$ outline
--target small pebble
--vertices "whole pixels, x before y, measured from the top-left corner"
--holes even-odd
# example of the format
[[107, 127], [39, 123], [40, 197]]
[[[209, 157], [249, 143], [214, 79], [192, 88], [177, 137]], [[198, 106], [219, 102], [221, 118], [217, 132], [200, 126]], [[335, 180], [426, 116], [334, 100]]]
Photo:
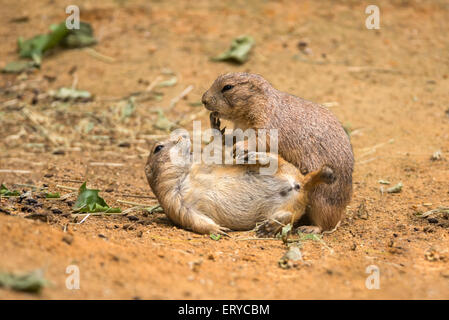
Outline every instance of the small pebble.
[[65, 155], [65, 151], [61, 149], [57, 149], [53, 151], [52, 154], [55, 155]]
[[63, 236], [62, 241], [68, 244], [69, 245], [71, 245], [73, 241], [73, 236], [72, 236], [68, 234], [67, 234]]
[[438, 219], [434, 218], [429, 218], [427, 219], [429, 223], [433, 223], [434, 224], [438, 223]]
[[128, 148], [132, 145], [128, 142], [122, 142], [117, 145], [120, 147], [124, 147]]

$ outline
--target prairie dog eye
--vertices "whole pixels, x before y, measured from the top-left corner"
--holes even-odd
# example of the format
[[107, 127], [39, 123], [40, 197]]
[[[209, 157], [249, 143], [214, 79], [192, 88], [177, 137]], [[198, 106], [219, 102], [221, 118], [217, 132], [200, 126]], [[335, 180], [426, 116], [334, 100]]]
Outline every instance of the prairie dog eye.
[[159, 152], [164, 146], [165, 145], [157, 145], [155, 148], [153, 153], [155, 154]]
[[221, 91], [222, 93], [226, 91], [230, 90], [235, 86], [231, 85], [225, 85], [222, 89]]

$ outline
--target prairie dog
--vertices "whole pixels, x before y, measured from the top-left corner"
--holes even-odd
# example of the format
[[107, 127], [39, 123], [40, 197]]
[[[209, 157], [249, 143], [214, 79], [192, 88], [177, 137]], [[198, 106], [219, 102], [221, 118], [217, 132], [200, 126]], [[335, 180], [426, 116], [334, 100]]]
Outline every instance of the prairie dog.
[[[304, 177], [296, 167], [278, 157], [278, 169], [275, 175], [259, 175], [259, 164], [227, 165], [209, 165], [202, 163], [192, 163], [191, 144], [190, 139], [181, 136], [177, 141], [168, 141], [155, 143], [148, 158], [145, 168], [146, 177], [151, 188], [169, 219], [178, 226], [202, 234], [214, 233], [223, 234], [230, 230], [251, 230], [261, 223], [257, 230], [259, 235], [275, 235], [282, 226], [300, 218], [304, 211], [307, 204], [308, 194], [317, 184], [332, 182], [334, 178], [332, 169], [326, 166], [319, 170], [311, 173]], [[176, 155], [176, 161], [173, 161], [172, 155]]]
[[352, 147], [348, 137], [338, 120], [329, 110], [317, 104], [275, 89], [269, 82], [259, 75], [244, 73], [230, 73], [219, 76], [208, 90], [203, 94], [202, 101], [206, 108], [211, 111], [211, 126], [220, 130], [220, 118], [232, 121], [235, 129], [278, 129], [278, 142], [279, 154], [287, 161], [294, 165], [304, 174], [317, 170], [326, 163], [333, 168], [336, 180], [333, 184], [319, 184], [309, 194], [310, 202], [303, 223], [308, 223], [299, 228], [304, 232], [317, 233], [334, 228], [341, 219], [352, 197], [352, 177], [354, 162]]

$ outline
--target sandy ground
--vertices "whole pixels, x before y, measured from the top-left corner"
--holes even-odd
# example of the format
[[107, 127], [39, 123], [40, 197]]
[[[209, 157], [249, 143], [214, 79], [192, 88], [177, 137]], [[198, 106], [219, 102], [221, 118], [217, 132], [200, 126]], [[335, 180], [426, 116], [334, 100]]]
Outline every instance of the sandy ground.
[[[26, 206], [11, 199], [1, 199], [0, 228], [0, 270], [17, 273], [41, 269], [51, 284], [38, 296], [0, 288], [1, 299], [134, 299], [333, 299], [449, 299], [449, 219], [440, 213], [422, 219], [416, 215], [449, 204], [449, 37], [449, 4], [445, 1], [376, 1], [381, 11], [381, 30], [365, 29], [365, 1], [222, 1], [214, 3], [205, 1], [167, 3], [160, 1], [84, 1], [80, 3], [81, 19], [92, 24], [99, 42], [94, 49], [109, 58], [99, 58], [84, 50], [58, 50], [45, 57], [41, 70], [25, 75], [0, 75], [0, 169], [31, 171], [27, 173], [0, 173], [0, 181], [13, 189], [13, 184], [48, 185], [49, 191], [72, 192], [59, 186], [78, 188], [85, 179], [91, 186], [102, 190], [101, 194], [111, 206], [132, 207], [116, 201], [121, 200], [156, 205], [145, 179], [143, 169], [152, 135], [166, 134], [153, 128], [156, 107], [165, 107], [190, 84], [195, 88], [166, 115], [190, 130], [192, 119], [202, 120], [204, 128], [208, 127], [208, 113], [196, 104], [218, 74], [233, 71], [245, 71], [262, 74], [277, 88], [319, 103], [326, 103], [349, 130], [356, 160], [353, 199], [339, 229], [317, 241], [303, 241], [301, 249], [304, 259], [296, 268], [284, 270], [277, 265], [287, 247], [279, 240], [241, 240], [254, 237], [252, 232], [232, 233], [232, 237], [215, 241], [208, 236], [197, 235], [173, 226], [163, 213], [147, 214], [140, 210], [126, 216], [89, 217], [83, 224], [76, 224], [70, 216], [74, 195], [65, 201], [40, 199], [41, 207]], [[0, 65], [17, 59], [16, 38], [47, 32], [48, 25], [65, 20], [65, 7], [77, 1], [51, 1], [44, 7], [39, 1], [2, 1]], [[157, 89], [159, 98], [142, 101], [129, 119], [121, 121], [114, 100], [145, 89], [152, 81], [169, 79], [175, 74], [178, 80], [175, 86]], [[243, 65], [210, 62], [210, 58], [226, 49], [233, 38], [242, 34], [252, 35], [257, 42], [248, 62]], [[96, 95], [91, 103], [55, 103], [44, 97], [32, 105], [32, 97], [60, 87], [69, 87], [74, 84]], [[80, 290], [66, 289], [66, 267], [74, 264], [80, 269]], [[366, 289], [366, 267], [376, 265], [380, 271], [380, 290]], [[402, 192], [395, 194], [381, 193], [379, 180], [388, 180], [393, 185], [403, 182]], [[91, 162], [112, 162], [122, 166], [92, 166]], [[299, 41], [307, 42], [307, 53], [298, 48]], [[443, 157], [439, 160], [430, 160], [438, 149]], [[32, 113], [34, 121], [24, 115], [23, 108]], [[27, 22], [11, 21], [24, 16], [29, 17]], [[93, 129], [87, 133], [85, 124], [93, 122]], [[39, 128], [44, 128], [50, 137], [46, 137]], [[34, 213], [40, 219], [27, 219]]]

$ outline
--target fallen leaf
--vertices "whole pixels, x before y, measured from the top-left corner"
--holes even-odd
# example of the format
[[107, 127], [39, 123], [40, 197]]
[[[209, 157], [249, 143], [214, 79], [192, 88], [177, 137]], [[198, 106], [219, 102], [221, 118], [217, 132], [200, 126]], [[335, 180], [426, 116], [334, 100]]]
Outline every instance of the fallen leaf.
[[72, 209], [76, 212], [90, 213], [94, 212], [117, 213], [121, 212], [121, 208], [112, 208], [108, 206], [103, 198], [99, 196], [99, 190], [87, 189], [85, 181], [81, 187], [80, 187], [78, 196], [76, 201]]
[[53, 30], [49, 34], [39, 35], [25, 41], [21, 36], [18, 40], [19, 54], [20, 57], [33, 59], [34, 62], [39, 65], [41, 64], [42, 57], [45, 52], [59, 44], [61, 41], [69, 32], [64, 22], [50, 28]]
[[2, 72], [7, 73], [19, 73], [35, 68], [40, 66], [33, 61], [14, 61], [9, 63], [2, 69]]
[[33, 293], [39, 293], [42, 289], [42, 288], [48, 284], [47, 280], [43, 278], [42, 274], [43, 273], [39, 270], [27, 274], [17, 275], [10, 273], [0, 273], [0, 287], [10, 288], [17, 291], [21, 291]]
[[66, 37], [61, 40], [61, 45], [68, 48], [79, 48], [83, 47], [90, 46], [97, 43], [97, 42], [93, 35], [93, 29], [89, 23], [80, 22], [80, 29], [74, 29], [70, 30]]
[[121, 111], [121, 120], [124, 121], [130, 117], [134, 112], [136, 110], [135, 99], [134, 97], [130, 97], [126, 102], [122, 104]]
[[0, 189], [0, 195], [3, 196], [8, 197], [13, 196], [20, 196], [20, 192], [16, 190], [12, 191], [7, 188], [4, 184], [1, 184]]
[[59, 100], [68, 101], [89, 101], [93, 99], [92, 95], [90, 92], [83, 90], [79, 90], [70, 88], [66, 88], [64, 87], [57, 90], [53, 90], [49, 91], [49, 95], [55, 99]]
[[247, 36], [243, 35], [238, 37], [233, 40], [229, 49], [216, 57], [212, 58], [213, 61], [227, 61], [236, 62], [242, 64], [247, 61], [250, 51], [254, 44], [254, 40], [251, 36]]
[[220, 234], [216, 234], [218, 235], [211, 233], [210, 236], [211, 239], [216, 241], [220, 240], [221, 236]]
[[392, 187], [387, 189], [386, 192], [389, 193], [400, 193], [402, 189], [403, 186], [401, 182], [398, 183], [398, 184]]

